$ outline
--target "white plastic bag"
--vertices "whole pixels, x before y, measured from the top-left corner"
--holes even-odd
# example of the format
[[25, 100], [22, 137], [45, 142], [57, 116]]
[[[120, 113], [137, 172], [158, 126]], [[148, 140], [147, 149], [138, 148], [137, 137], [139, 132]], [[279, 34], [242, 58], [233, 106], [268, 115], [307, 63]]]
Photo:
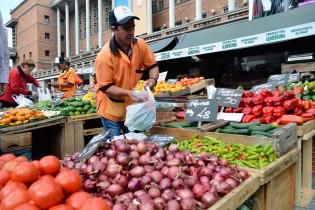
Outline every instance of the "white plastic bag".
[[124, 123], [130, 131], [144, 131], [152, 127], [152, 126], [156, 120], [156, 102], [152, 93], [149, 87], [146, 87], [146, 88], [148, 95], [148, 101], [141, 103], [133, 104], [126, 107], [127, 111], [125, 123]]
[[40, 88], [36, 89], [38, 90], [38, 101], [52, 101], [52, 98], [50, 92], [48, 88], [46, 88], [46, 93]]
[[21, 94], [18, 96], [14, 94], [13, 93], [12, 97], [17, 104], [18, 104], [17, 108], [26, 107], [33, 107], [34, 105], [33, 101], [32, 101], [24, 96], [24, 95]]

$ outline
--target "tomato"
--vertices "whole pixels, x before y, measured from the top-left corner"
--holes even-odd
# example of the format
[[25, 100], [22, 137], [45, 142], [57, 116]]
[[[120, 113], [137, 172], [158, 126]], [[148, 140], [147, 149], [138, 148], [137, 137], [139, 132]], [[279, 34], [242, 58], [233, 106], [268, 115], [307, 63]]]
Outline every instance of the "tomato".
[[40, 210], [40, 208], [33, 204], [27, 203], [23, 204], [22, 204], [14, 208], [13, 210]]
[[11, 171], [20, 163], [15, 160], [11, 160], [11, 161], [6, 162], [3, 167], [4, 171], [5, 170]]
[[10, 172], [5, 170], [0, 170], [0, 185], [4, 186], [10, 179]]
[[46, 156], [42, 158], [41, 158], [39, 162], [39, 169], [41, 173], [41, 174], [45, 174], [56, 175], [59, 173], [61, 167], [61, 163], [59, 159], [57, 157], [53, 156]]
[[26, 185], [20, 182], [9, 181], [2, 189], [0, 193], [0, 200], [4, 199], [5, 197], [13, 191], [17, 189], [22, 189], [27, 190], [27, 189]]
[[41, 176], [40, 179], [41, 180], [54, 181], [55, 181], [55, 178], [53, 176], [49, 175], [43, 175], [45, 176]]
[[65, 167], [61, 167], [60, 172], [67, 171], [72, 170], [70, 169]]
[[38, 160], [34, 160], [30, 163], [33, 163], [38, 169], [39, 167], [39, 161]]
[[23, 189], [17, 189], [13, 191], [5, 197], [3, 199], [1, 203], [1, 210], [11, 210], [21, 204], [29, 202], [30, 199], [28, 194], [27, 190]]
[[71, 170], [68, 170], [61, 172], [55, 177], [56, 182], [60, 184], [64, 191], [65, 192], [69, 193], [73, 193], [77, 192], [81, 189], [82, 185], [82, 181], [80, 176], [78, 172]]
[[13, 160], [17, 157], [16, 156], [12, 154], [3, 154], [5, 155], [1, 155], [0, 159], [6, 162]]
[[88, 193], [81, 191], [82, 192], [77, 192], [73, 194], [66, 200], [66, 204], [67, 204], [71, 206], [75, 209], [80, 209], [85, 201], [90, 198], [92, 198], [92, 195]]
[[111, 208], [107, 205], [103, 199], [99, 198], [90, 198], [85, 201], [80, 209], [81, 210], [111, 210]]
[[24, 156], [20, 156], [15, 159], [15, 160], [20, 163], [23, 162], [28, 162], [28, 159]]
[[0, 170], [1, 170], [5, 163], [5, 161], [1, 159], [0, 160]]
[[60, 203], [63, 198], [63, 194], [61, 186], [54, 181], [50, 181], [50, 179], [40, 179], [32, 184], [29, 189], [28, 191], [31, 199], [35, 202], [35, 204], [41, 208], [46, 209], [50, 208], [51, 207]]
[[39, 175], [39, 171], [34, 164], [33, 164], [29, 162], [22, 162], [16, 167], [12, 170], [11, 174], [11, 178], [13, 181], [17, 181], [22, 182], [28, 185], [29, 184], [31, 184], [38, 179]]
[[50, 208], [48, 209], [50, 210], [75, 210], [70, 206], [65, 204], [62, 204], [54, 206]]

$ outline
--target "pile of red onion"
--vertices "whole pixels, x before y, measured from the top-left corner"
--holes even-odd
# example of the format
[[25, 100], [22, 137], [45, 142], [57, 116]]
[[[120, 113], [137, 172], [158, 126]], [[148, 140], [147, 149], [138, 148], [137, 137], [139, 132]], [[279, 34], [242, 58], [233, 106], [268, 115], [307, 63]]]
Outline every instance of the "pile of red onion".
[[113, 210], [152, 210], [156, 209], [175, 210], [184, 209], [182, 210], [204, 209], [208, 208], [214, 204], [220, 197], [228, 193], [249, 177], [249, 174], [245, 171], [229, 165], [228, 161], [209, 154], [203, 154], [196, 159], [191, 153], [184, 151], [179, 151], [176, 145], [172, 145], [167, 149], [148, 142], [130, 141], [117, 140], [110, 143], [104, 143], [98, 150], [96, 154], [89, 159], [82, 162], [74, 163], [74, 159], [79, 155], [77, 153], [71, 156], [66, 157], [63, 162], [64, 166], [76, 170], [82, 175], [84, 182], [84, 190], [102, 197], [106, 200]]

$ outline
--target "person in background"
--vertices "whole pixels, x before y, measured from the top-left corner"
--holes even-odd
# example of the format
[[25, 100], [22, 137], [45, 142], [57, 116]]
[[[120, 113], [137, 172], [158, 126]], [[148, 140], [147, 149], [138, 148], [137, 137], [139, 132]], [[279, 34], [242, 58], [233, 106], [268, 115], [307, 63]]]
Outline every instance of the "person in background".
[[72, 67], [68, 67], [64, 58], [62, 57], [56, 57], [55, 60], [55, 65], [58, 65], [59, 71], [60, 69], [60, 74], [57, 81], [58, 82], [48, 83], [48, 86], [51, 86], [63, 92], [64, 92], [64, 94], [62, 98], [67, 98], [74, 97], [76, 91], [75, 80], [75, 71]]
[[128, 7], [122, 6], [118, 6], [110, 12], [109, 17], [111, 30], [114, 34], [110, 41], [106, 44], [98, 54], [95, 63], [95, 70], [97, 82], [96, 84], [97, 96], [97, 106], [98, 112], [101, 116], [102, 123], [105, 130], [111, 129], [111, 135], [114, 136], [120, 135], [129, 131], [124, 125], [126, 113], [126, 107], [134, 101], [140, 101], [132, 89], [136, 86], [138, 80], [141, 78], [144, 71], [148, 71], [150, 79], [146, 81], [145, 85], [152, 88], [156, 85], [159, 74], [159, 69], [153, 53], [144, 40], [134, 38], [135, 26], [135, 19], [139, 20], [139, 18], [133, 15]]
[[[76, 86], [78, 89], [82, 89], [84, 85], [84, 81], [82, 80], [78, 74], [75, 74], [75, 82]], [[75, 72], [76, 72], [74, 68], [72, 67], [70, 67], [70, 62], [66, 60], [65, 63], [68, 69], [69, 68], [73, 68]]]
[[36, 87], [40, 87], [40, 85], [38, 81], [30, 74], [35, 67], [35, 63], [31, 60], [27, 60], [25, 61], [24, 61], [19, 65], [15, 68], [15, 67], [12, 68], [9, 74], [9, 82], [4, 92], [0, 97], [0, 108], [12, 107], [16, 107], [18, 105], [11, 96], [14, 94], [18, 96], [18, 95], [22, 94], [26, 96], [37, 96], [37, 93], [31, 91], [27, 89], [27, 83], [31, 83], [35, 85]]

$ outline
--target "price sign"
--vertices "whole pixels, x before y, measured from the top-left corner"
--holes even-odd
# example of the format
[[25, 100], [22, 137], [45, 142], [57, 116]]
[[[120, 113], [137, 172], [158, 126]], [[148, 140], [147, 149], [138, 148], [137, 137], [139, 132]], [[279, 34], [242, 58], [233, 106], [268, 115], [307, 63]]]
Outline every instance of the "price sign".
[[175, 83], [179, 80], [177, 79], [169, 79], [168, 78], [167, 83], [172, 84], [177, 84]]
[[243, 113], [229, 113], [219, 112], [217, 116], [218, 121], [219, 120], [221, 119], [226, 121], [239, 122], [241, 121], [244, 115]]
[[187, 108], [186, 114], [187, 120], [192, 121], [210, 121], [208, 122], [215, 121], [217, 118], [218, 105], [218, 101], [215, 99], [201, 99], [197, 100], [189, 100], [187, 104]]
[[289, 74], [278, 74], [276, 75], [271, 75], [268, 79], [268, 83], [275, 82], [276, 82], [277, 85], [286, 85], [288, 82], [289, 78]]
[[152, 142], [158, 145], [163, 147], [167, 145], [176, 140], [176, 138], [172, 136], [163, 135], [159, 134], [157, 134], [150, 137], [150, 142]]
[[216, 90], [213, 98], [218, 100], [218, 104], [221, 106], [226, 107], [238, 108], [243, 92], [242, 90], [230, 89], [221, 88], [217, 88]]
[[75, 162], [78, 162], [83, 160], [88, 159], [93, 155], [104, 140], [107, 135], [109, 135], [110, 132], [108, 130], [106, 133], [102, 133], [97, 135], [93, 137], [90, 141], [81, 152], [75, 160]]
[[298, 82], [300, 79], [300, 74], [298, 73], [293, 73], [295, 74], [291, 74], [290, 73], [288, 82]]
[[267, 83], [255, 86], [252, 87], [252, 92], [257, 93], [262, 89], [266, 89], [272, 92], [273, 92], [275, 88], [277, 85], [277, 83], [275, 82], [270, 82], [272, 83]]
[[168, 72], [166, 70], [165, 72], [159, 73], [158, 81], [165, 81], [166, 77]]

